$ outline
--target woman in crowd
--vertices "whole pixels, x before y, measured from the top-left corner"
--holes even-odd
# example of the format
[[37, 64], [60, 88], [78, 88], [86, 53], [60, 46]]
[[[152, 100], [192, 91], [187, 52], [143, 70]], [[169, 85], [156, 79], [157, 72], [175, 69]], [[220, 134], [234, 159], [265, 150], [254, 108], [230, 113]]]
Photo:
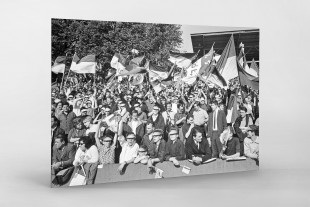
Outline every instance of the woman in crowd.
[[[90, 138], [86, 136], [84, 136], [80, 138], [79, 143], [79, 147], [75, 155], [75, 158], [73, 162], [73, 165], [77, 167], [82, 166], [83, 167], [86, 174], [86, 185], [95, 183], [94, 182], [94, 181], [96, 174], [98, 165], [99, 157], [98, 148], [95, 146]], [[79, 169], [78, 167], [77, 170]]]

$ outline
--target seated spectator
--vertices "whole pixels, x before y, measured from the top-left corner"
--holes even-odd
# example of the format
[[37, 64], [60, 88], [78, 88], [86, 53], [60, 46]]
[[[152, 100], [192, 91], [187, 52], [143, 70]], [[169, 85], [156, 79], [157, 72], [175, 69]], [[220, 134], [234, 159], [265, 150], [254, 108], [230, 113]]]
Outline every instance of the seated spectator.
[[177, 128], [172, 128], [169, 133], [169, 138], [167, 144], [166, 142], [165, 160], [168, 161], [172, 161], [175, 166], [179, 166], [179, 162], [177, 161], [184, 160], [185, 158], [185, 150], [183, 142], [179, 139], [178, 138], [178, 132]]
[[245, 156], [246, 156], [253, 159], [259, 159], [259, 138], [257, 135], [259, 130], [258, 126], [254, 125], [250, 125], [247, 132], [247, 138], [245, 138], [244, 143], [244, 152]]
[[75, 157], [73, 163], [74, 166], [83, 166], [86, 174], [86, 185], [95, 183], [94, 182], [95, 176], [96, 175], [99, 158], [98, 150], [96, 146], [95, 146], [90, 138], [86, 136], [84, 136], [80, 138], [79, 143], [79, 147], [75, 155]]
[[244, 152], [244, 140], [247, 136], [247, 130], [248, 126], [252, 125], [253, 123], [251, 116], [248, 114], [247, 113], [247, 108], [246, 108], [242, 106], [239, 107], [240, 115], [236, 120], [234, 124], [234, 128], [237, 135], [239, 139], [240, 145], [240, 155], [243, 156]]
[[117, 133], [115, 133], [113, 141], [112, 138], [109, 136], [100, 136], [100, 125], [98, 125], [98, 128], [95, 137], [96, 143], [99, 153], [99, 163], [102, 164], [111, 164], [115, 163], [115, 150], [117, 138]]
[[75, 147], [71, 145], [67, 145], [65, 141], [65, 135], [63, 134], [58, 134], [58, 135], [55, 139], [55, 145], [53, 149], [52, 166], [52, 183], [56, 185], [62, 184], [61, 183], [57, 178], [57, 173], [62, 170], [71, 167], [73, 163], [75, 151]]
[[155, 164], [159, 162], [163, 162], [165, 158], [166, 143], [164, 139], [163, 141], [163, 131], [160, 129], [155, 129], [153, 133], [153, 138], [148, 149], [148, 153], [150, 157], [150, 158], [148, 161], [148, 167], [150, 168], [154, 167]]
[[68, 138], [69, 142], [78, 145], [78, 142], [81, 137], [85, 135], [86, 131], [85, 127], [84, 129], [83, 120], [80, 118], [75, 118], [73, 121], [73, 128], [69, 131]]
[[126, 142], [123, 144], [122, 149], [119, 160], [120, 165], [118, 169], [119, 172], [122, 173], [124, 167], [128, 164], [133, 162], [137, 156], [139, 145], [135, 142], [136, 138], [135, 134], [131, 132], [131, 133], [128, 134], [126, 138]]
[[193, 128], [193, 138], [186, 141], [185, 148], [186, 157], [187, 159], [191, 159], [194, 163], [199, 165], [200, 164], [205, 161], [211, 158], [212, 157], [211, 150], [211, 149], [207, 140], [202, 138], [202, 132], [195, 128]]
[[147, 150], [146, 146], [143, 146], [143, 145], [139, 147], [138, 154], [134, 161], [135, 164], [139, 163], [143, 164], [147, 164], [149, 157], [147, 154]]
[[228, 126], [227, 129], [224, 130], [220, 136], [220, 140], [223, 146], [222, 151], [221, 151], [219, 156], [223, 159], [234, 158], [240, 157], [240, 143], [238, 138], [237, 137], [233, 137], [233, 130], [231, 126]]

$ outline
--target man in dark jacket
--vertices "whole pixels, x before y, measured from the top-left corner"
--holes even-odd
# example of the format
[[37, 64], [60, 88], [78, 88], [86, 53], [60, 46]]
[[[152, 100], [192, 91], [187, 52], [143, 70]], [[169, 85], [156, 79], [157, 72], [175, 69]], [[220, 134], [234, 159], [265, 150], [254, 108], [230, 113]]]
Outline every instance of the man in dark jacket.
[[135, 109], [134, 111], [133, 109], [131, 119], [129, 122], [125, 123], [123, 123], [123, 129], [126, 134], [130, 133], [128, 132], [133, 132], [136, 136], [136, 143], [140, 146], [145, 133], [145, 127], [141, 120], [138, 119], [138, 113]]
[[209, 146], [209, 144], [207, 140], [202, 138], [202, 132], [195, 128], [193, 128], [193, 138], [188, 140], [185, 145], [185, 149], [186, 157], [187, 159], [191, 159], [194, 163], [199, 165], [200, 164], [205, 161], [211, 158], [211, 150]]
[[55, 146], [53, 147], [52, 168], [51, 167], [52, 173], [52, 183], [57, 185], [62, 183], [61, 182], [57, 177], [57, 173], [65, 169], [67, 169], [73, 166], [73, 163], [75, 155], [76, 149], [75, 145], [67, 144], [66, 144], [65, 140], [65, 136], [61, 134], [59, 134], [55, 139]]
[[149, 168], [153, 168], [155, 164], [159, 162], [163, 162], [165, 158], [166, 143], [165, 140], [161, 139], [163, 138], [163, 133], [161, 129], [155, 129], [153, 133], [153, 138], [149, 146], [148, 151], [150, 158], [148, 162], [148, 166]]
[[211, 139], [212, 157], [217, 158], [219, 157], [219, 154], [222, 148], [222, 145], [219, 139], [220, 134], [222, 133], [227, 126], [226, 116], [224, 112], [225, 111], [223, 111], [219, 109], [217, 101], [213, 101], [211, 104], [212, 111], [209, 115], [208, 122], [208, 135], [209, 135]]
[[166, 151], [165, 160], [168, 161], [172, 161], [175, 166], [179, 166], [179, 161], [185, 159], [185, 148], [183, 143], [184, 142], [180, 140], [178, 134], [178, 129], [176, 128], [172, 128], [169, 133], [169, 139], [167, 143], [166, 144]]
[[163, 117], [159, 111], [160, 111], [160, 109], [158, 105], [154, 105], [152, 115], [149, 117], [148, 122], [152, 122], [154, 126], [155, 129], [160, 129], [164, 132], [165, 132], [166, 124], [165, 126], [165, 121]]

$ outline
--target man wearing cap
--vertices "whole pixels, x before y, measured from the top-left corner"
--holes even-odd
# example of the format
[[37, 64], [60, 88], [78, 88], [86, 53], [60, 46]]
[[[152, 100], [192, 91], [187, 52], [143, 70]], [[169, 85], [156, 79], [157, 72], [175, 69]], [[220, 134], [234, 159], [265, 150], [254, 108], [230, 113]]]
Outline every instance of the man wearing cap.
[[141, 122], [145, 124], [147, 121], [147, 117], [146, 113], [142, 111], [141, 106], [141, 104], [137, 102], [137, 103], [134, 104], [134, 107], [138, 114], [138, 118]]
[[155, 106], [154, 104], [152, 115], [149, 117], [148, 122], [152, 122], [154, 124], [154, 128], [157, 129], [161, 129], [164, 133], [165, 129], [165, 121], [162, 115], [161, 115], [159, 106], [156, 104]]
[[185, 158], [185, 150], [183, 142], [179, 139], [178, 134], [178, 129], [176, 128], [172, 128], [169, 133], [169, 138], [167, 143], [166, 144], [165, 159], [166, 161], [170, 161], [174, 163], [174, 165], [179, 166], [179, 162], [177, 161], [184, 160]]
[[250, 125], [247, 130], [247, 138], [244, 139], [244, 155], [250, 158], [259, 160], [259, 137], [257, 136], [259, 128], [258, 126], [254, 125]]
[[133, 162], [137, 156], [139, 145], [135, 142], [136, 138], [137, 137], [133, 134], [135, 133], [129, 133], [126, 138], [126, 142], [123, 144], [121, 153], [119, 158], [119, 162], [120, 164], [118, 170], [121, 174], [123, 170], [123, 169], [125, 166], [126, 165]]
[[219, 153], [220, 153], [222, 149], [222, 145], [219, 138], [221, 133], [222, 133], [227, 126], [226, 116], [224, 112], [218, 109], [218, 103], [215, 99], [211, 104], [212, 111], [209, 115], [208, 124], [208, 135], [210, 136], [211, 140], [212, 153], [212, 157], [217, 158], [219, 157]]
[[153, 138], [148, 149], [148, 153], [150, 156], [150, 158], [148, 162], [148, 167], [154, 167], [155, 164], [159, 162], [163, 162], [165, 158], [166, 144], [165, 140], [161, 139], [163, 138], [163, 131], [160, 129], [155, 129], [153, 133]]

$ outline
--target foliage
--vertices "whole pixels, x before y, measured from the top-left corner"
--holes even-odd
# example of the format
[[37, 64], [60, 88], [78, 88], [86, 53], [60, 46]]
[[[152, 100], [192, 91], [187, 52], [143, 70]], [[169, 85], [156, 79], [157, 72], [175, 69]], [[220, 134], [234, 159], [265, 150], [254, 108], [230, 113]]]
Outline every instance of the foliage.
[[55, 60], [57, 56], [62, 56], [67, 54], [69, 63], [75, 51], [80, 58], [81, 58], [89, 54], [95, 54], [104, 71], [110, 68], [110, 62], [114, 54], [118, 52], [127, 56], [132, 57], [131, 50], [136, 48], [139, 52], [139, 55], [144, 55], [151, 61], [161, 66], [168, 67], [171, 63], [167, 59], [169, 56], [169, 50], [177, 51], [177, 48], [181, 45], [182, 41], [181, 34], [182, 36], [181, 25], [161, 24], [123, 22], [101, 21], [69, 20], [63, 19], [52, 19], [52, 60]]

